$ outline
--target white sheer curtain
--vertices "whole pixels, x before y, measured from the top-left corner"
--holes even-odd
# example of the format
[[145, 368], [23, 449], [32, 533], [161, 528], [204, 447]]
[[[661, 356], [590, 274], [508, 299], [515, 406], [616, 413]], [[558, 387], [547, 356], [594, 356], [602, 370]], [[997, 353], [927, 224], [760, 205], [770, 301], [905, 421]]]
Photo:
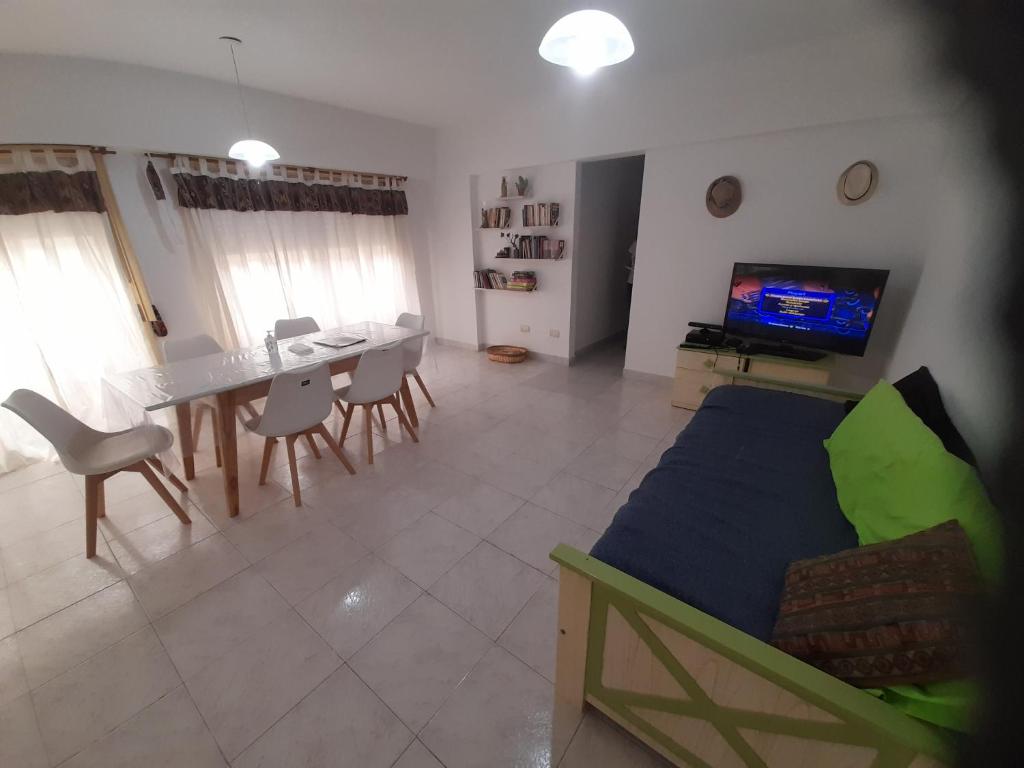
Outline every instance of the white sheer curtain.
[[[405, 227], [405, 216], [353, 214], [330, 211], [243, 211], [180, 207], [200, 300], [207, 317], [207, 326], [229, 347], [258, 345], [277, 319], [310, 315], [325, 329], [365, 320], [392, 322], [403, 311], [419, 312], [414, 262]], [[194, 163], [187, 172], [195, 173]]]
[[[43, 212], [0, 216], [0, 326], [3, 330], [0, 370], [0, 399], [19, 387], [33, 389], [63, 406], [83, 421], [102, 429], [104, 425], [101, 385], [103, 375], [154, 364], [135, 305], [127, 291], [106, 214], [93, 212]], [[11, 412], [0, 408], [0, 474], [54, 455], [47, 441]], [[59, 163], [53, 152], [29, 154], [28, 150], [15, 150], [9, 161], [0, 165], [0, 173], [35, 171], [94, 171], [91, 155], [85, 151], [77, 152], [76, 163], [70, 168], [65, 155]]]

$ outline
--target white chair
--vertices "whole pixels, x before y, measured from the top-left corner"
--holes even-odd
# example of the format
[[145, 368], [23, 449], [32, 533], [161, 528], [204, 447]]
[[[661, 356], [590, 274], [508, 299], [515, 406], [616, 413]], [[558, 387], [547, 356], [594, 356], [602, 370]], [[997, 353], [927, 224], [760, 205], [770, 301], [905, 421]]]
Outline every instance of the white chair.
[[[156, 454], [169, 449], [173, 443], [173, 434], [159, 425], [146, 425], [112, 433], [94, 430], [46, 398], [30, 390], [20, 389], [13, 392], [2, 405], [17, 414], [51, 442], [66, 469], [73, 473], [85, 476], [86, 515], [86, 558], [93, 558], [96, 553], [97, 519], [105, 516], [103, 481], [121, 471], [139, 472], [184, 525], [191, 524], [190, 518], [154, 473], [150, 465], [163, 473], [163, 466]], [[167, 474], [170, 480], [181, 491], [188, 492], [183, 483], [172, 474]]]
[[266, 438], [260, 471], [259, 484], [264, 486], [274, 445], [283, 437], [287, 448], [295, 506], [301, 506], [301, 495], [299, 486], [294, 443], [299, 436], [305, 436], [313, 446], [313, 435], [318, 433], [350, 474], [356, 472], [322, 422], [330, 415], [334, 395], [328, 366], [321, 364], [278, 374], [272, 381], [262, 416], [245, 422], [248, 428]]
[[[422, 358], [424, 339], [423, 336], [403, 342], [404, 358], [404, 376], [412, 375], [431, 407], [436, 407], [432, 398], [417, 370]], [[421, 330], [424, 326], [424, 316], [407, 313], [401, 313], [395, 322], [397, 326], [410, 329]]]
[[347, 435], [356, 405], [362, 405], [364, 413], [364, 426], [368, 464], [373, 464], [372, 412], [375, 405], [382, 414], [384, 404], [391, 405], [396, 411], [401, 427], [405, 428], [414, 442], [418, 442], [418, 436], [402, 411], [397, 394], [403, 379], [403, 348], [399, 343], [387, 347], [368, 350], [361, 355], [358, 365], [352, 373], [352, 384], [335, 390], [336, 397], [350, 404], [346, 410], [338, 404], [344, 416], [341, 437], [342, 444]]
[[316, 332], [322, 330], [317, 322], [311, 317], [305, 317], [280, 319], [275, 322], [274, 333], [275, 338], [279, 340], [285, 339]]
[[[163, 342], [164, 357], [168, 363], [214, 354], [218, 354], [224, 351], [220, 344], [206, 333], [175, 340], [167, 340]], [[215, 398], [202, 398], [192, 403], [195, 410], [192, 428], [192, 444], [197, 447], [202, 426], [203, 415], [209, 412], [212, 426], [217, 468], [221, 466], [220, 431], [218, 427], [217, 413]], [[258, 418], [258, 413], [251, 403], [244, 403], [238, 406], [245, 410], [249, 418]], [[245, 422], [240, 415], [239, 420]]]

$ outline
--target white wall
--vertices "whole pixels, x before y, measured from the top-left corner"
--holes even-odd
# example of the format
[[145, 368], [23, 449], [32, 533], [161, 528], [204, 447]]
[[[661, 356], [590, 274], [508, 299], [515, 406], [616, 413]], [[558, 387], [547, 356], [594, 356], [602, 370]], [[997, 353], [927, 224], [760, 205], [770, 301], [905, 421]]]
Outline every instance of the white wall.
[[576, 260], [574, 265], [573, 334], [572, 349], [575, 354], [598, 342], [625, 331], [628, 321], [628, 303], [626, 298], [628, 249], [636, 236], [638, 227], [644, 166], [643, 156], [579, 163], [576, 214]]
[[[142, 175], [137, 150], [171, 151], [222, 156], [239, 135], [241, 123], [234, 86], [226, 83], [143, 67], [60, 57], [0, 54], [0, 100], [7, 106], [0, 117], [0, 143], [57, 143], [106, 145], [119, 153], [107, 159], [114, 189], [151, 293], [170, 327], [171, 337], [202, 332], [192, 299], [191, 275], [185, 250], [167, 242], [154, 222], [152, 195]], [[284, 161], [297, 164], [408, 175], [409, 225], [414, 250], [422, 311], [433, 328], [434, 315], [428, 227], [430, 219], [435, 140], [434, 129], [253, 89], [244, 90], [253, 131], [277, 147]]]
[[[654, 150], [647, 154], [626, 368], [669, 376], [674, 372], [674, 347], [684, 338], [687, 321], [722, 322], [732, 264], [737, 261], [819, 264], [890, 269], [891, 273], [865, 359], [839, 357], [842, 370], [837, 385], [866, 386], [886, 372], [931, 245], [928, 230], [937, 166], [942, 156], [942, 122], [928, 117], [860, 122]], [[874, 198], [859, 206], [843, 206], [836, 200], [835, 187], [839, 175], [850, 163], [867, 157], [879, 167], [880, 179]], [[743, 203], [735, 214], [722, 220], [707, 213], [705, 198], [707, 183], [726, 173], [738, 176], [743, 188]]]
[[[491, 171], [475, 175], [470, 179], [473, 219], [473, 262], [476, 268], [493, 268], [509, 274], [516, 270], [531, 270], [537, 273], [538, 291], [526, 294], [494, 291], [475, 291], [478, 337], [481, 344], [520, 344], [535, 352], [568, 361], [570, 356], [570, 317], [572, 278], [575, 248], [572, 236], [576, 179], [575, 163], [559, 163], [540, 166]], [[508, 243], [499, 236], [498, 230], [479, 230], [479, 209], [508, 204], [512, 209], [512, 227], [507, 231], [527, 235], [542, 234], [554, 240], [566, 239], [565, 259], [556, 261], [517, 260], [496, 259], [495, 254]], [[528, 204], [557, 202], [560, 206], [560, 226], [550, 229], [534, 230], [521, 228], [521, 202], [504, 203], [497, 200], [502, 175], [508, 177], [509, 191], [513, 193], [512, 180], [520, 175], [529, 179]], [[462, 279], [469, 284], [471, 266]], [[523, 324], [531, 327], [527, 333], [520, 330]]]
[[1012, 198], [982, 150], [985, 129], [974, 121], [971, 109], [964, 108], [950, 126], [945, 155], [936, 166], [934, 204], [927, 233], [929, 258], [894, 355], [890, 375], [893, 379], [927, 364], [939, 385], [947, 411], [975, 453], [983, 470], [993, 470], [1006, 424], [1006, 413], [1013, 394], [1006, 382], [1010, 369], [1002, 350], [1002, 318], [1017, 301], [1007, 294], [1006, 276], [1010, 254], [1005, 247]]
[[[761, 137], [794, 131], [795, 141], [814, 134], [804, 129], [849, 123], [860, 125], [861, 143], [871, 147], [877, 119], [948, 113], [961, 97], [956, 89], [934, 81], [924, 34], [918, 25], [892, 22], [864, 32], [736, 59], [727, 63], [634, 83], [623, 69], [610, 68], [582, 81], [566, 70], [561, 89], [537, 93], [534, 105], [513, 114], [473, 114], [456, 126], [439, 130], [438, 140], [434, 227], [431, 237], [439, 335], [476, 345], [474, 292], [458, 279], [472, 259], [472, 221], [467, 203], [470, 176], [483, 170], [646, 153], [649, 171], [656, 172], [651, 163], [672, 162], [672, 152], [732, 138]], [[745, 171], [725, 158], [706, 176], [687, 182], [703, 196], [708, 181], [724, 173]], [[678, 260], [679, 241], [688, 236], [680, 231], [671, 240], [657, 242], [657, 254], [648, 248], [648, 258]], [[843, 166], [832, 172], [832, 167], [858, 158], [835, 157], [821, 196], [825, 199]], [[799, 220], [799, 207], [786, 208], [787, 227]], [[667, 370], [663, 362], [639, 370], [663, 374]], [[630, 335], [657, 332], [653, 327], [631, 328]], [[702, 280], [700, 273], [690, 273], [688, 281]], [[655, 202], [645, 195], [643, 207]], [[804, 162], [797, 152], [793, 162]]]

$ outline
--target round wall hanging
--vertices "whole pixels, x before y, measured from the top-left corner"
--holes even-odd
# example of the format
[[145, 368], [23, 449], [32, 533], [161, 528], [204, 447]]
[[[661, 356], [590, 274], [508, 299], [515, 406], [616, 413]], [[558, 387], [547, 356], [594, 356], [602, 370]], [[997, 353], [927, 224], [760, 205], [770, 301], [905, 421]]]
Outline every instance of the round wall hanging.
[[739, 180], [733, 176], [724, 176], [716, 179], [709, 185], [706, 195], [706, 203], [709, 213], [717, 218], [725, 218], [735, 213], [742, 201], [742, 192]]
[[845, 205], [858, 205], [869, 200], [874, 193], [878, 182], [878, 168], [867, 159], [853, 163], [840, 176], [837, 185], [837, 195], [840, 202]]

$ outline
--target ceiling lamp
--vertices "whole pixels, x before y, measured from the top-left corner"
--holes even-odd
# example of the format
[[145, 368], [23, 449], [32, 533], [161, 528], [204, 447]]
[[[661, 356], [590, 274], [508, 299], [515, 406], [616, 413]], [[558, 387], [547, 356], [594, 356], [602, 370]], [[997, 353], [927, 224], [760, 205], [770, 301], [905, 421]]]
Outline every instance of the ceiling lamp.
[[280, 155], [274, 147], [262, 140], [251, 138], [252, 133], [250, 128], [238, 71], [237, 62], [235, 54], [235, 46], [243, 44], [239, 38], [231, 36], [222, 36], [218, 38], [229, 44], [233, 64], [237, 90], [247, 137], [233, 143], [228, 152], [230, 158], [241, 160], [245, 161], [250, 167], [257, 168], [269, 161], [279, 159]]
[[541, 57], [555, 64], [569, 67], [579, 74], [586, 76], [600, 68], [622, 62], [633, 55], [635, 48], [628, 29], [618, 18], [606, 12], [597, 10], [581, 10], [563, 17], [548, 30], [539, 47]]

